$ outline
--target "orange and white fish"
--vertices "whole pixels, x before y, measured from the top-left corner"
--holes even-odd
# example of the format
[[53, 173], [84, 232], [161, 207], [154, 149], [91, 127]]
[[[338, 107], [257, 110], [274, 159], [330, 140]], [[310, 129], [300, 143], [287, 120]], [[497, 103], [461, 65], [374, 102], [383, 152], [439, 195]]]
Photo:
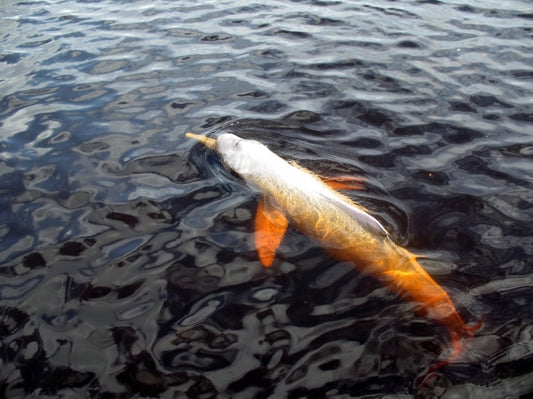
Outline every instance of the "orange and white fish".
[[258, 189], [264, 195], [259, 203], [255, 220], [255, 241], [260, 261], [266, 267], [272, 265], [277, 250], [289, 223], [302, 233], [316, 240], [334, 259], [351, 264], [358, 270], [374, 277], [391, 290], [407, 300], [417, 302], [427, 317], [442, 323], [449, 330], [452, 341], [453, 351], [449, 358], [438, 365], [446, 364], [460, 353], [462, 338], [472, 336], [478, 325], [470, 327], [465, 324], [448, 295], [419, 264], [415, 255], [394, 243], [385, 228], [362, 207], [335, 190], [346, 188], [360, 188], [360, 183], [347, 181], [333, 181], [329, 183], [293, 162], [288, 162], [269, 150], [266, 146], [256, 141], [243, 139], [228, 133], [221, 134], [215, 139], [187, 132], [187, 137], [196, 139], [219, 154], [225, 166]]

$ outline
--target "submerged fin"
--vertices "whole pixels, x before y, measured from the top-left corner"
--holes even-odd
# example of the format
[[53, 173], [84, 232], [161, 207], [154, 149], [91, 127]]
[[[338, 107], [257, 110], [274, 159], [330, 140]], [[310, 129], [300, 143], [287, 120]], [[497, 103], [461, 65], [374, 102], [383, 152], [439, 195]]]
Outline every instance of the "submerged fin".
[[367, 179], [346, 175], [342, 175], [340, 176], [330, 177], [324, 176], [320, 176], [321, 180], [322, 180], [331, 188], [335, 190], [360, 190], [364, 188], [364, 183]]
[[318, 178], [331, 188], [331, 189], [336, 190], [360, 190], [364, 188], [364, 183], [368, 180], [364, 178], [347, 175], [330, 176], [320, 175], [316, 174], [308, 169], [300, 165], [295, 161], [290, 161], [289, 164], [310, 174]]
[[276, 251], [280, 244], [288, 226], [288, 220], [282, 212], [262, 199], [258, 205], [255, 221], [255, 243], [259, 258], [263, 266], [270, 267], [274, 260]]

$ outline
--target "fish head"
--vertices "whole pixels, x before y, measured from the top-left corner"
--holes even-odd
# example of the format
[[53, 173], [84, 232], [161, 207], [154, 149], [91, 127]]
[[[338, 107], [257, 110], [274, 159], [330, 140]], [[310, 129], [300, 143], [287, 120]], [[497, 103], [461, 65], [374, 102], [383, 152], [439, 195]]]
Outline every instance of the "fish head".
[[227, 133], [223, 133], [218, 136], [216, 140], [216, 150], [219, 154], [225, 166], [239, 175], [245, 176], [257, 173], [263, 164], [260, 160], [268, 156], [270, 152], [267, 147], [257, 141], [243, 139], [233, 134]]
[[186, 133], [187, 137], [192, 138], [199, 141], [207, 147], [217, 152], [221, 158], [222, 162], [227, 169], [246, 179], [252, 176], [261, 175], [265, 168], [279, 157], [274, 154], [264, 145], [257, 141], [244, 139], [230, 133], [221, 133], [216, 139], [205, 136], [192, 133]]

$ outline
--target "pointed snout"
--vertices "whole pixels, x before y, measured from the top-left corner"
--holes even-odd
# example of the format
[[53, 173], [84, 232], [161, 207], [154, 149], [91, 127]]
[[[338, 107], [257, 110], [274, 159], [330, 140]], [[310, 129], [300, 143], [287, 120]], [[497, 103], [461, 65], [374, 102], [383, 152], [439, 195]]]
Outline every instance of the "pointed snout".
[[216, 140], [212, 138], [202, 135], [195, 134], [195, 133], [188, 132], [185, 134], [187, 138], [192, 138], [199, 141], [207, 147], [213, 150], [216, 150]]

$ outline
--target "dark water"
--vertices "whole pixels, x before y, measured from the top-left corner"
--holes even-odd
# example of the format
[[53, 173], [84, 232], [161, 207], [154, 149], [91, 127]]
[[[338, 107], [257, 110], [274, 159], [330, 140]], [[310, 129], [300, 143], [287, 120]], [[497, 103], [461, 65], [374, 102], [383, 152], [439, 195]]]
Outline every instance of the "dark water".
[[[254, 398], [382, 398], [526, 398], [533, 390], [533, 172], [533, 7], [529, 1], [285, 1], [263, 2], [227, 1], [0, 1], [0, 396]], [[331, 259], [311, 241], [290, 229], [272, 269], [262, 269], [254, 249], [252, 226], [257, 194], [222, 167], [216, 157], [183, 137], [185, 132], [216, 133], [225, 128], [264, 142], [277, 153], [323, 175], [350, 174], [367, 177], [366, 190], [348, 194], [373, 211], [400, 244], [427, 257], [423, 265], [449, 293], [465, 321], [486, 320], [459, 360], [436, 371], [427, 385], [419, 386], [416, 380], [443, 356], [450, 341], [446, 329], [423, 317], [376, 282]]]

